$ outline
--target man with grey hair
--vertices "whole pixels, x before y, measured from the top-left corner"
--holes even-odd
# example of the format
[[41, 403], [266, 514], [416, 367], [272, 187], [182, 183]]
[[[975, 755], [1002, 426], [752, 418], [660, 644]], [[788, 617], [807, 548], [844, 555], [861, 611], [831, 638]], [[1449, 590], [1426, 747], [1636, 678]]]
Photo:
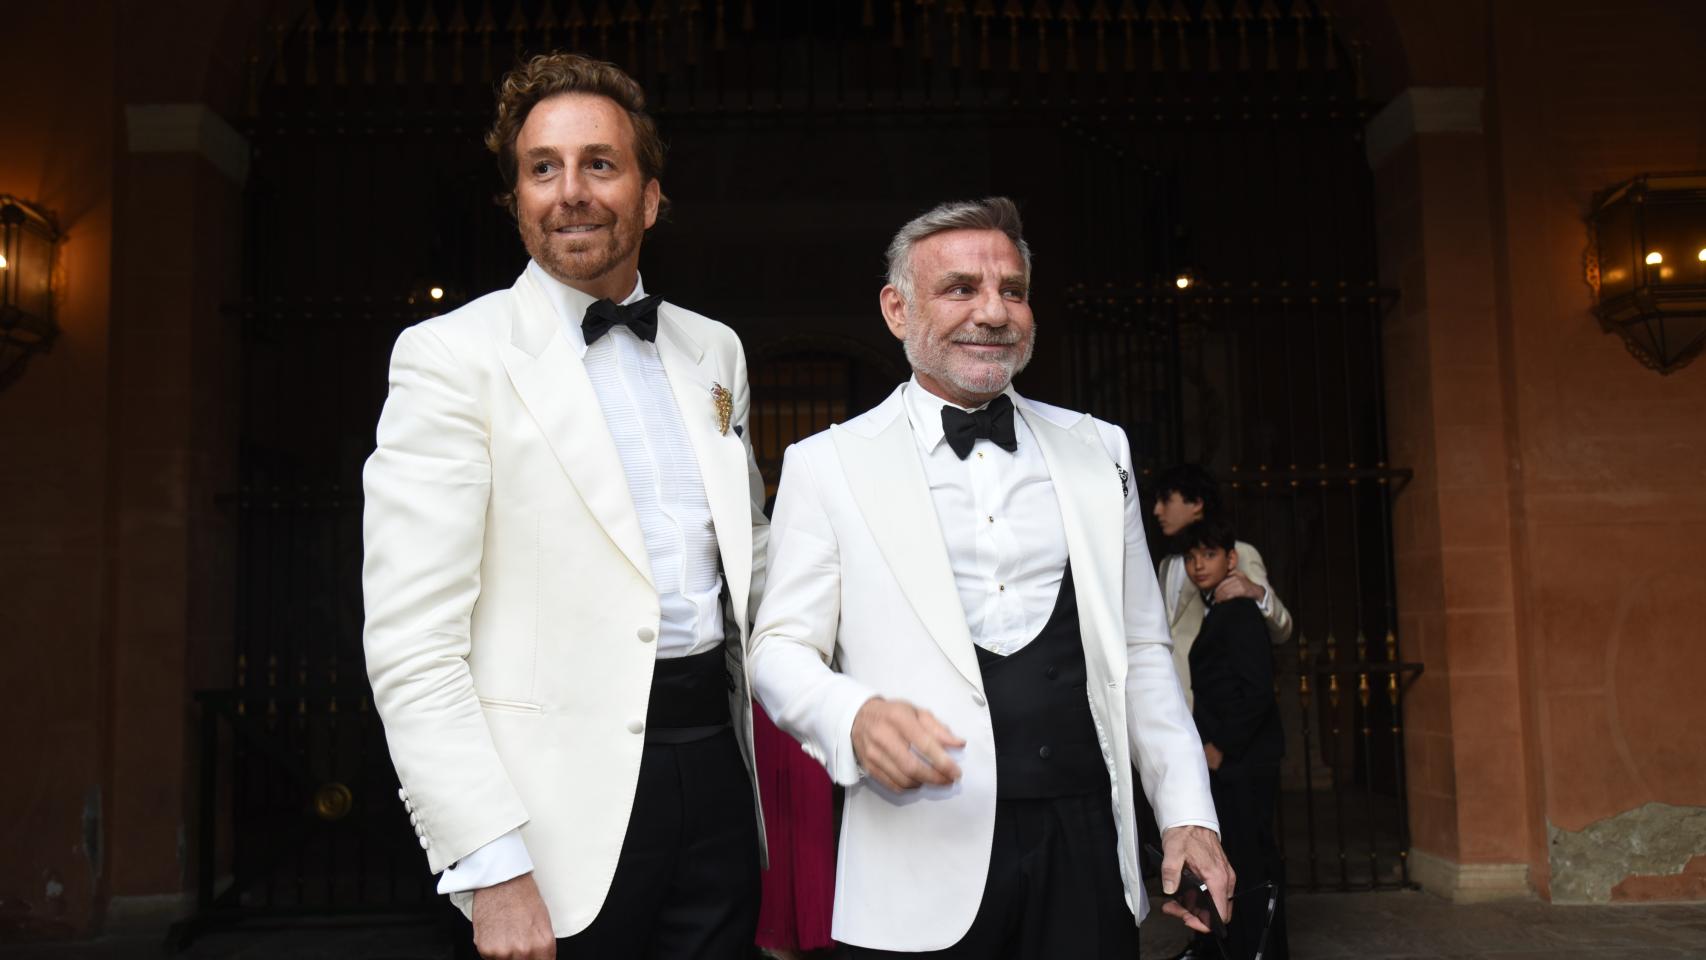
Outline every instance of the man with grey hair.
[[751, 659], [754, 691], [772, 717], [846, 788], [833, 932], [858, 958], [920, 953], [955, 958], [1134, 957], [1138, 923], [1147, 909], [1135, 845], [1133, 764], [1164, 831], [1163, 888], [1171, 893], [1185, 864], [1206, 880], [1219, 913], [1228, 917], [1233, 876], [1220, 847], [1201, 745], [1172, 668], [1169, 634], [1143, 533], [1142, 508], [1123, 431], [1089, 416], [1025, 399], [1010, 384], [1031, 357], [1030, 257], [1016, 206], [1004, 197], [941, 205], [902, 227], [889, 248], [889, 279], [878, 300], [889, 329], [904, 345], [914, 376], [875, 409], [792, 446], [786, 455], [769, 541], [769, 588], [757, 617]]

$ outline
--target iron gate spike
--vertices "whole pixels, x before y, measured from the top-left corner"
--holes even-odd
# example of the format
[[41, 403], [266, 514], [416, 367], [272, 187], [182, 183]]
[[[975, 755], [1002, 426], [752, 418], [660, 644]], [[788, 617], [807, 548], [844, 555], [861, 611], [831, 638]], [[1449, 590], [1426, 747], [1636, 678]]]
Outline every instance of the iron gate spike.
[[368, 0], [365, 11], [357, 28], [364, 36], [364, 48], [363, 83], [370, 86], [376, 83], [376, 40], [381, 28], [373, 0]]

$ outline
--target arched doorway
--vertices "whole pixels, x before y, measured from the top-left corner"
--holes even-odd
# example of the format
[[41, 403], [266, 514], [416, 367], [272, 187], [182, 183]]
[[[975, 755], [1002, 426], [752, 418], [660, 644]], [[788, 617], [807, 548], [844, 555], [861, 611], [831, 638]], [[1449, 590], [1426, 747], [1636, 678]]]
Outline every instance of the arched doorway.
[[1281, 684], [1294, 746], [1285, 825], [1294, 883], [1335, 889], [1405, 883], [1399, 665], [1390, 571], [1389, 495], [1404, 474], [1385, 462], [1375, 275], [1357, 62], [1316, 7], [1299, 1], [1285, 21], [1244, 4], [1178, 3], [1167, 17], [1074, 14], [1079, 5], [1042, 3], [1020, 18], [986, 5], [742, 4], [549, 4], [318, 0], [273, 35], [274, 60], [256, 69], [244, 300], [237, 306], [245, 341], [238, 617], [233, 688], [206, 701], [238, 735], [228, 749], [229, 793], [216, 808], [234, 883], [203, 903], [208, 911], [419, 909], [432, 898], [364, 690], [360, 643], [360, 466], [370, 450], [390, 345], [402, 327], [512, 281], [526, 259], [505, 214], [490, 202], [497, 181], [479, 139], [489, 113], [491, 81], [521, 52], [565, 45], [624, 62], [647, 87], [673, 151], [666, 182], [677, 212], [646, 244], [647, 287], [733, 325], [751, 357], [756, 451], [772, 490], [786, 444], [879, 401], [905, 370], [873, 307], [885, 241], [898, 223], [943, 198], [1006, 192], [1022, 201], [1038, 263], [1039, 354], [1021, 389], [1108, 418], [1127, 429], [1143, 469], [1200, 458], [1233, 482], [1239, 524], [1263, 549], [1299, 625]]

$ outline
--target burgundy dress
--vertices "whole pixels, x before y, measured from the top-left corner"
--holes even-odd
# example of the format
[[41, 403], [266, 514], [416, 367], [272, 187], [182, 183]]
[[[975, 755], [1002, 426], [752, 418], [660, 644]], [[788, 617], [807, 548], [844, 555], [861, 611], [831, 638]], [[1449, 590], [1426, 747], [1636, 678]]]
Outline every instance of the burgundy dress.
[[762, 876], [762, 899], [755, 944], [769, 949], [816, 950], [834, 946], [830, 935], [834, 876], [832, 785], [824, 769], [804, 754], [797, 741], [777, 728], [756, 702], [753, 707], [753, 744], [768, 843], [769, 869]]

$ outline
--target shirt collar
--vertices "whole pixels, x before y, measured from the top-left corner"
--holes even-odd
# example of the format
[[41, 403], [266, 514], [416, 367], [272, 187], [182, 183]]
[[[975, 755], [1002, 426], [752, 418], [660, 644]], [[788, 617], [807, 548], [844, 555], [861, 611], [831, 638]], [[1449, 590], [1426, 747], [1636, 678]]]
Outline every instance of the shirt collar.
[[[533, 277], [562, 320], [564, 335], [579, 355], [584, 357], [587, 347], [581, 325], [587, 308], [599, 298], [569, 286], [551, 276], [535, 261], [530, 260], [527, 270]], [[638, 301], [646, 296], [642, 277], [637, 274], [633, 291], [619, 303], [625, 305]]]
[[[930, 454], [944, 439], [944, 429], [940, 410], [945, 406], [953, 406], [965, 412], [971, 412], [985, 408], [987, 403], [971, 408], [964, 407], [937, 396], [922, 386], [914, 374], [903, 387], [903, 401], [913, 432], [923, 453]], [[1016, 396], [1010, 383], [1003, 392], [1016, 404]], [[1018, 414], [1015, 408], [1016, 424], [1014, 429], [1018, 430]]]

